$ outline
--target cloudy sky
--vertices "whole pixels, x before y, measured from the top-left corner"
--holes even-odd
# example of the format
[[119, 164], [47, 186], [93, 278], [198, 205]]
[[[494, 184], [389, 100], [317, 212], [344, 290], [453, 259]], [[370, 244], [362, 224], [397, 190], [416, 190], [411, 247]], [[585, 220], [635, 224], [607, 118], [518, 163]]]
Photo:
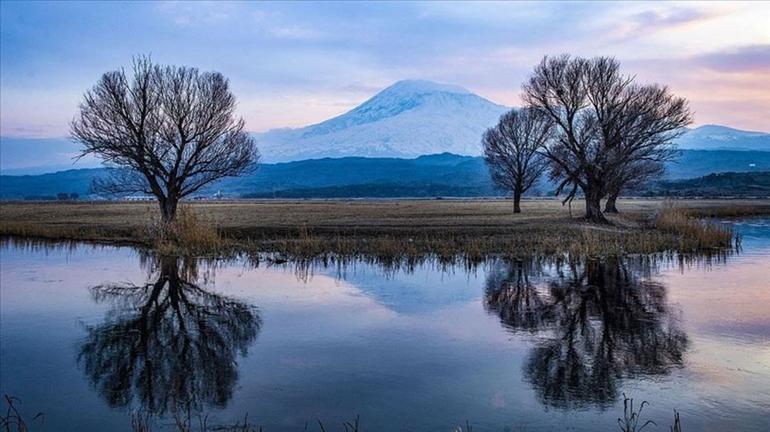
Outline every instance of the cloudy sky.
[[149, 54], [158, 63], [190, 65], [226, 74], [238, 99], [240, 112], [251, 131], [308, 125], [345, 112], [396, 80], [425, 79], [457, 84], [498, 103], [517, 106], [521, 83], [542, 56], [567, 52], [582, 56], [613, 55], [641, 81], [665, 83], [692, 102], [698, 124], [717, 123], [744, 129], [770, 131], [770, 3], [412, 3], [214, 3], [192, 2], [144, 3], [3, 2], [0, 12], [0, 135], [11, 137], [63, 137], [84, 90], [95, 84], [101, 73], [128, 65], [135, 54]]

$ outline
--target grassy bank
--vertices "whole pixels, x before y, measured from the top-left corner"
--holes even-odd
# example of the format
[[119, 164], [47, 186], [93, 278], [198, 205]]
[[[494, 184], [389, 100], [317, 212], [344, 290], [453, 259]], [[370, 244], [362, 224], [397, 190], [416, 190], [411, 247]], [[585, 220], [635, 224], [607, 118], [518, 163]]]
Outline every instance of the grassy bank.
[[684, 252], [729, 246], [733, 234], [721, 231], [702, 219], [714, 217], [722, 218], [770, 214], [770, 200], [683, 200], [671, 205], [659, 200], [626, 200], [619, 203], [621, 215], [612, 217], [612, 225], [598, 226], [583, 222], [581, 202], [575, 202], [572, 212], [555, 200], [527, 200], [522, 203], [523, 213], [514, 215], [509, 200], [369, 200], [363, 201], [229, 201], [190, 203], [181, 222], [184, 227], [170, 242], [156, 229], [157, 211], [154, 203], [90, 202], [64, 203], [2, 203], [0, 214], [0, 234], [56, 240], [70, 240], [136, 244], [170, 253], [223, 254], [235, 251], [270, 252], [292, 258], [318, 257], [326, 254], [367, 255], [384, 258], [417, 256], [429, 254], [442, 258], [460, 255], [470, 259], [482, 258], [489, 255], [522, 256], [571, 252], [593, 256], [675, 250]]

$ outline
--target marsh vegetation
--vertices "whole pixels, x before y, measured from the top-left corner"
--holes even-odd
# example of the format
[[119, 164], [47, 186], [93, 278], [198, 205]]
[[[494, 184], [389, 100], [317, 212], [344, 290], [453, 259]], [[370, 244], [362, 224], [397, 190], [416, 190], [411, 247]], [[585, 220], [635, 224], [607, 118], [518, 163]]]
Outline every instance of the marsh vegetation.
[[370, 256], [395, 259], [429, 255], [449, 259], [457, 256], [473, 260], [491, 256], [517, 257], [570, 252], [593, 256], [601, 256], [671, 251], [684, 253], [730, 247], [735, 238], [729, 229], [718, 223], [719, 219], [770, 213], [770, 201], [680, 200], [672, 204], [654, 200], [622, 200], [619, 204], [624, 214], [610, 217], [614, 225], [593, 225], [572, 214], [571, 209], [554, 200], [523, 200], [524, 213], [513, 215], [510, 200], [370, 200], [366, 201], [255, 201], [203, 202], [183, 205], [178, 220], [168, 226], [162, 225], [156, 207], [150, 203], [7, 203], [2, 205], [0, 235], [51, 239], [134, 244], [168, 253], [181, 253], [189, 255], [225, 255], [238, 252], [267, 252], [290, 258], [304, 259], [334, 254], [341, 256]]

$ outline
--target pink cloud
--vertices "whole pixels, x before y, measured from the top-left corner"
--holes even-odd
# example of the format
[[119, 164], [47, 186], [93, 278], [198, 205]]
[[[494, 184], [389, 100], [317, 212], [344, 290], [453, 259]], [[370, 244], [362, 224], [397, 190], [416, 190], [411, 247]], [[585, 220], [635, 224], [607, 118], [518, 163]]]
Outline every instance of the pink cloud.
[[723, 14], [714, 10], [709, 10], [690, 8], [676, 8], [665, 11], [655, 10], [649, 10], [637, 13], [625, 18], [620, 22], [616, 23], [611, 33], [619, 40], [627, 40], [649, 35], [649, 34], [701, 23], [715, 18]]

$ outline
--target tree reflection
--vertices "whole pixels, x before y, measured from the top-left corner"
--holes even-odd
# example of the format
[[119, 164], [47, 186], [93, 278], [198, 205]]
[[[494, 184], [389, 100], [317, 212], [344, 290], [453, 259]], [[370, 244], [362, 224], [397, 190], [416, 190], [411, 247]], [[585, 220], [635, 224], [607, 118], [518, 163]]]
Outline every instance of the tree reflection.
[[203, 409], [204, 405], [223, 406], [229, 401], [238, 378], [236, 358], [237, 354], [245, 355], [248, 346], [256, 338], [262, 324], [256, 307], [206, 290], [197, 285], [197, 263], [166, 256], [152, 262], [151, 281], [145, 285], [111, 284], [92, 287], [90, 292], [97, 303], [109, 302], [113, 305], [103, 324], [87, 327], [87, 336], [80, 349], [78, 360], [92, 383], [112, 407], [134, 406], [152, 414]]
[[530, 353], [524, 368], [525, 375], [545, 404], [565, 408], [589, 404], [607, 405], [617, 400], [619, 380], [625, 377], [665, 374], [673, 367], [681, 365], [687, 345], [687, 337], [666, 304], [665, 287], [661, 284], [639, 276], [645, 269], [620, 259], [609, 259], [604, 261], [588, 260], [552, 264], [550, 274], [538, 262], [517, 262], [493, 269], [487, 279], [485, 302], [488, 310], [498, 315], [505, 326], [515, 332], [535, 333], [542, 337]]

